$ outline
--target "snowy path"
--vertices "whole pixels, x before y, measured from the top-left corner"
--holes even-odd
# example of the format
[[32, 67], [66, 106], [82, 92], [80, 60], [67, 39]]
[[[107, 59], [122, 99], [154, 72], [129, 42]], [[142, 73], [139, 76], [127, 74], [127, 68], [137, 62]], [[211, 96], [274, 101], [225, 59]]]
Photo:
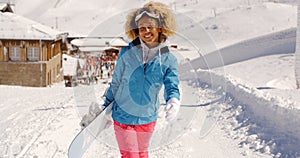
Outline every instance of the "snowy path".
[[[106, 87], [101, 84], [96, 86], [84, 87], [80, 87], [80, 92], [70, 88], [65, 88], [62, 83], [49, 88], [39, 88], [17, 87], [1, 86], [1, 100], [6, 100], [1, 105], [1, 134], [0, 155], [5, 158], [12, 157], [20, 157], [65, 158], [70, 143], [80, 129], [78, 124], [80, 120], [77, 107], [88, 108], [80, 104], [78, 99], [76, 93], [81, 92], [81, 97], [88, 98], [95, 95], [90, 93], [96, 93], [96, 97], [99, 98]], [[250, 139], [246, 135], [246, 131], [234, 129], [239, 125], [236, 119], [238, 108], [234, 107], [230, 104], [230, 98], [225, 99], [218, 92], [205, 85], [190, 81], [182, 81], [182, 90], [183, 97], [182, 106], [177, 123], [170, 128], [174, 132], [165, 143], [163, 139], [157, 139], [167, 135], [164, 127], [170, 127], [165, 124], [163, 117], [159, 120], [156, 128], [158, 132], [154, 136], [154, 142], [149, 155], [154, 158], [183, 158], [206, 157], [269, 157], [266, 155], [262, 155], [249, 148], [248, 144], [256, 142], [256, 139], [250, 140], [243, 145], [239, 145], [246, 139]], [[108, 157], [119, 157], [119, 153], [114, 143], [102, 143], [96, 140], [84, 157], [99, 157], [103, 158]], [[111, 142], [115, 142], [112, 128], [110, 128], [110, 132], [107, 136]], [[253, 145], [252, 148], [259, 147], [258, 145]]]
[[65, 88], [61, 85], [50, 88], [35, 88], [23, 87], [1, 86], [1, 93], [0, 97], [3, 101], [1, 104], [1, 118], [0, 129], [1, 133], [0, 137], [1, 141], [0, 146], [0, 157], [65, 157], [68, 145], [72, 138], [62, 134], [75, 135], [74, 128], [77, 127], [78, 118], [73, 116], [76, 113], [72, 107], [74, 98], [72, 94], [74, 90]]

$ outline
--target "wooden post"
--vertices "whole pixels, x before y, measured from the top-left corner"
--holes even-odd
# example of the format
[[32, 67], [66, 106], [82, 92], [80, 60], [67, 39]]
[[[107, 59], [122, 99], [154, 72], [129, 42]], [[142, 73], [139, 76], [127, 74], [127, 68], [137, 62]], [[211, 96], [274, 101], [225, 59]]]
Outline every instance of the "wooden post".
[[0, 61], [5, 61], [4, 53], [3, 49], [4, 50], [3, 46], [1, 44], [0, 49]]

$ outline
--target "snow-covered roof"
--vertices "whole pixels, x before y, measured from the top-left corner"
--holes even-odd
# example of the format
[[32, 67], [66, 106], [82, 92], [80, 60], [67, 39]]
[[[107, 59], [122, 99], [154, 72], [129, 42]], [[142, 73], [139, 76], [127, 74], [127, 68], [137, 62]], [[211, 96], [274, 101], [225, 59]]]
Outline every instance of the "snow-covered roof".
[[74, 46], [83, 47], [81, 46], [88, 47], [98, 47], [111, 46], [115, 47], [116, 46], [124, 46], [129, 45], [121, 38], [85, 38], [81, 39], [75, 39], [71, 41], [71, 44], [76, 45]]
[[79, 50], [83, 52], [103, 52], [103, 51], [112, 49], [119, 50], [118, 48], [114, 47], [80, 47]]
[[57, 40], [61, 38], [61, 36], [59, 36], [65, 33], [63, 33], [58, 31], [34, 21], [18, 15], [13, 13], [7, 12], [1, 13], [0, 11], [0, 38], [3, 39], [20, 39], [33, 40], [37, 39], [46, 40]]
[[0, 11], [3, 12], [13, 12], [12, 8], [11, 7], [8, 3], [0, 3]]

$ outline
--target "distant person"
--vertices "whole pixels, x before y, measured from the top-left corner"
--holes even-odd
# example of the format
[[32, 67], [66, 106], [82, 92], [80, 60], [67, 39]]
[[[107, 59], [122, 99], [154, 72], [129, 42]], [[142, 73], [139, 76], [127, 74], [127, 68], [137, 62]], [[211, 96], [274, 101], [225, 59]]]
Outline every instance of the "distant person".
[[97, 76], [94, 76], [94, 80], [96, 83], [97, 84], [98, 84], [98, 80]]
[[119, 56], [115, 54], [117, 53], [112, 53], [112, 68], [111, 66], [112, 72], [113, 72], [115, 68], [118, 57]]

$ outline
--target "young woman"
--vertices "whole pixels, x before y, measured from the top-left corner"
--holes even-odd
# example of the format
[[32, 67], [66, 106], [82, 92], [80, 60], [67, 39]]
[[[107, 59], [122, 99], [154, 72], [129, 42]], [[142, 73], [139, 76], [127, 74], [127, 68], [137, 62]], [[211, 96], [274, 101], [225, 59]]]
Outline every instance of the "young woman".
[[104, 106], [108, 106], [113, 100], [112, 117], [114, 121], [114, 129], [122, 158], [136, 158], [140, 157], [147, 158], [149, 144], [156, 122], [160, 105], [158, 96], [159, 92], [163, 85], [165, 90], [165, 98], [167, 103], [166, 107], [166, 121], [172, 121], [175, 119], [180, 107], [180, 100], [178, 72], [178, 66], [177, 59], [173, 56], [168, 48], [165, 44], [168, 36], [175, 34], [176, 25], [174, 15], [166, 5], [156, 2], [149, 2], [139, 9], [133, 10], [127, 17], [127, 21], [125, 27], [126, 33], [133, 41], [121, 50], [114, 72], [110, 87], [107, 92]]

